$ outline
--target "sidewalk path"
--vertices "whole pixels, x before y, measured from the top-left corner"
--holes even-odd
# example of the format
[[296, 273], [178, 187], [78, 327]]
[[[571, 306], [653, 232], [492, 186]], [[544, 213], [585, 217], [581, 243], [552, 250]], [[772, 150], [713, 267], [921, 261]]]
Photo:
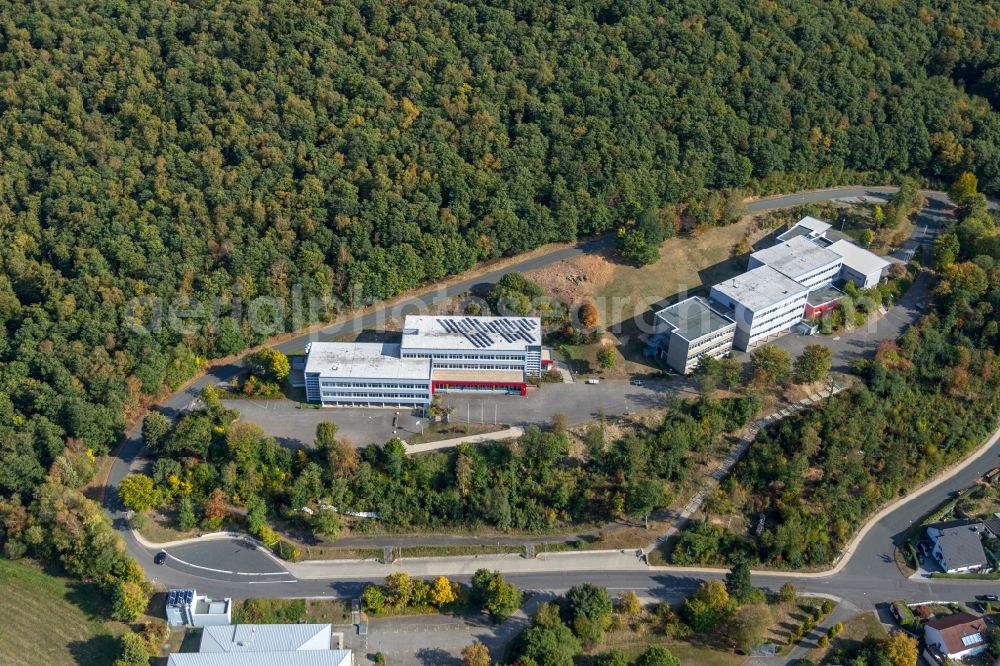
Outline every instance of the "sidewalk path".
[[562, 573], [569, 570], [588, 571], [624, 570], [647, 571], [647, 567], [637, 556], [637, 550], [596, 550], [575, 552], [543, 553], [529, 559], [517, 554], [493, 554], [489, 555], [413, 558], [400, 558], [387, 565], [375, 559], [361, 560], [315, 560], [296, 563], [287, 562], [283, 564], [294, 577], [301, 580], [318, 579], [379, 579], [396, 572], [404, 571], [416, 577], [429, 577], [441, 575], [452, 577], [470, 576], [478, 569], [500, 570], [506, 574], [551, 572]]
[[687, 524], [692, 516], [698, 511], [703, 503], [726, 477], [730, 474], [733, 468], [746, 452], [756, 437], [760, 429], [815, 404], [840, 392], [845, 388], [834, 383], [829, 390], [814, 394], [778, 411], [756, 420], [746, 427], [746, 433], [733, 448], [728, 455], [709, 476], [702, 486], [678, 514], [672, 523], [663, 534], [645, 548], [645, 552], [651, 552], [679, 533]]
[[455, 438], [411, 445], [404, 441], [407, 453], [412, 455], [437, 450], [455, 447], [463, 443], [477, 444], [478, 443], [516, 438], [524, 434], [524, 429], [518, 426], [513, 426], [506, 429], [494, 432], [471, 435]]

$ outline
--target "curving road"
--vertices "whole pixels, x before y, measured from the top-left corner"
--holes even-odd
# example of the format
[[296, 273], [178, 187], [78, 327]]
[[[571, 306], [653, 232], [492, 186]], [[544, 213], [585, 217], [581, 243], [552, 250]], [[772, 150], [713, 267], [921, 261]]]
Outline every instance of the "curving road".
[[[105, 486], [105, 506], [131, 553], [147, 571], [153, 581], [169, 586], [194, 586], [210, 594], [235, 596], [297, 597], [356, 596], [367, 582], [381, 579], [386, 573], [373, 574], [371, 567], [359, 566], [356, 572], [344, 574], [340, 567], [334, 579], [297, 579], [284, 565], [242, 539], [198, 540], [168, 547], [169, 556], [164, 566], [151, 565], [157, 547], [140, 543], [129, 528], [116, 488], [133, 465], [141, 464], [142, 443], [139, 428], [134, 428], [122, 442]], [[864, 609], [889, 599], [968, 599], [985, 586], [997, 587], [996, 583], [912, 580], [902, 577], [893, 560], [893, 544], [912, 523], [957, 490], [964, 488], [1000, 461], [1000, 443], [994, 435], [993, 442], [963, 468], [947, 477], [943, 482], [878, 518], [834, 573], [806, 576], [784, 573], [755, 573], [755, 583], [774, 588], [792, 580], [803, 590], [836, 595]], [[614, 589], [635, 589], [651, 597], [674, 601], [689, 593], [702, 579], [721, 575], [721, 571], [647, 567], [618, 570], [587, 564], [579, 570], [567, 561], [561, 561], [556, 571], [509, 573], [508, 578], [524, 589], [561, 591], [581, 582], [593, 582]], [[482, 275], [431, 288], [393, 304], [390, 311], [396, 315], [443, 301], [481, 284], [491, 284], [510, 271], [528, 271], [609, 246], [613, 239], [602, 237], [549, 252]], [[820, 201], [892, 194], [894, 187], [845, 187], [766, 198], [747, 203], [748, 212], [759, 212]], [[862, 340], [844, 340], [843, 354], [867, 352], [878, 340], [896, 334], [920, 315], [919, 292], [892, 309], [877, 327], [862, 334]], [[205, 386], [227, 381], [242, 371], [241, 362], [220, 365], [162, 403], [161, 412], [173, 418], [192, 406]], [[385, 318], [384, 311], [352, 316], [320, 330], [283, 342], [276, 347], [287, 352], [300, 351], [308, 341], [330, 339], [379, 325]], [[902, 250], [904, 259], [918, 246], [930, 240], [946, 215], [948, 200], [942, 192], [925, 192], [929, 205], [920, 213], [914, 234]]]

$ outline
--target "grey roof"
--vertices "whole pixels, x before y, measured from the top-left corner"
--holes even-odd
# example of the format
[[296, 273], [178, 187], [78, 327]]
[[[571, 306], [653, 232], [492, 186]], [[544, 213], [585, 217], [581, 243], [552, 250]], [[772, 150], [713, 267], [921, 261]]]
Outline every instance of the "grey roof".
[[427, 349], [436, 350], [473, 350], [522, 351], [528, 345], [539, 346], [542, 342], [541, 318], [536, 317], [448, 316], [407, 315], [404, 320], [402, 340], [402, 349], [407, 350]]
[[751, 311], [756, 312], [789, 299], [795, 295], [805, 295], [808, 291], [806, 287], [768, 266], [761, 266], [713, 286], [711, 289], [727, 296]]
[[777, 236], [777, 240], [783, 242], [799, 236], [808, 236], [813, 233], [810, 229], [796, 225]]
[[805, 216], [797, 222], [795, 226], [804, 227], [816, 233], [820, 234], [825, 232], [831, 228], [831, 224], [810, 216]]
[[751, 256], [762, 263], [773, 268], [792, 279], [798, 279], [817, 270], [842, 261], [841, 255], [820, 246], [804, 237], [799, 236], [769, 248], [754, 252]]
[[675, 332], [689, 342], [695, 340], [711, 333], [729, 328], [735, 328], [735, 321], [713, 309], [706, 301], [699, 297], [691, 297], [659, 311], [655, 314], [673, 328]]
[[813, 291], [807, 296], [807, 304], [814, 306], [822, 305], [836, 300], [844, 296], [843, 292], [831, 286], [827, 286]]
[[[930, 524], [927, 528], [934, 528], [940, 531], [937, 542], [941, 552], [942, 558], [950, 569], [956, 569], [975, 566], [988, 566], [989, 562], [984, 551], [980, 534], [982, 527], [981, 523], [951, 525], [947, 524]], [[953, 521], [957, 522], [969, 522], [967, 521]]]
[[987, 530], [995, 536], [1000, 536], [1000, 514], [994, 514], [993, 517], [983, 520], [983, 523]]
[[890, 262], [877, 255], [846, 240], [838, 240], [829, 246], [829, 250], [843, 257], [843, 264], [856, 271], [865, 275], [869, 275], [883, 270], [890, 265]]
[[169, 655], [167, 666], [352, 666], [351, 650], [302, 650], [294, 651], [243, 653], [177, 653]]
[[400, 345], [387, 343], [331, 342], [312, 342], [308, 348], [308, 355], [304, 372], [309, 373], [318, 373], [324, 377], [399, 379], [418, 379], [429, 380], [431, 372], [431, 364], [429, 359], [400, 358]]
[[200, 653], [217, 653], [224, 652], [255, 653], [278, 652], [301, 650], [327, 650], [331, 647], [332, 629], [330, 624], [236, 624], [205, 627], [201, 636]]

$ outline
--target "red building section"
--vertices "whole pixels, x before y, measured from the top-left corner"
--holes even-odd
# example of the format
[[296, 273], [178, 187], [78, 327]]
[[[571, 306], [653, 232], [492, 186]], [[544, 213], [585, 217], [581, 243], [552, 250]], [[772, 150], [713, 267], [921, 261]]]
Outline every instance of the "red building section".
[[814, 305], [807, 303], [804, 310], [804, 318], [807, 319], [818, 318], [830, 312], [836, 307], [840, 300], [840, 296], [830, 301]]
[[503, 382], [456, 380], [431, 381], [431, 393], [437, 393], [440, 388], [449, 389], [474, 391], [479, 390], [497, 391], [515, 389], [524, 397], [527, 393], [527, 384], [522, 382]]

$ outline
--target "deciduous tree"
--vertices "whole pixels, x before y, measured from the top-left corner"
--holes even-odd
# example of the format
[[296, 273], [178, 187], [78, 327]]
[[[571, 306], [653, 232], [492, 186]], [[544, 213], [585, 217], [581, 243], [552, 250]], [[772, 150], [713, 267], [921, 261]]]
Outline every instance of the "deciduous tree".
[[796, 358], [794, 365], [794, 372], [795, 380], [800, 383], [813, 383], [822, 380], [830, 370], [832, 359], [832, 352], [826, 345], [816, 344], [806, 346], [802, 353]]
[[155, 487], [152, 479], [144, 474], [132, 474], [125, 477], [122, 481], [119, 488], [119, 496], [127, 508], [140, 512], [147, 511], [157, 506], [159, 502], [159, 493]]

